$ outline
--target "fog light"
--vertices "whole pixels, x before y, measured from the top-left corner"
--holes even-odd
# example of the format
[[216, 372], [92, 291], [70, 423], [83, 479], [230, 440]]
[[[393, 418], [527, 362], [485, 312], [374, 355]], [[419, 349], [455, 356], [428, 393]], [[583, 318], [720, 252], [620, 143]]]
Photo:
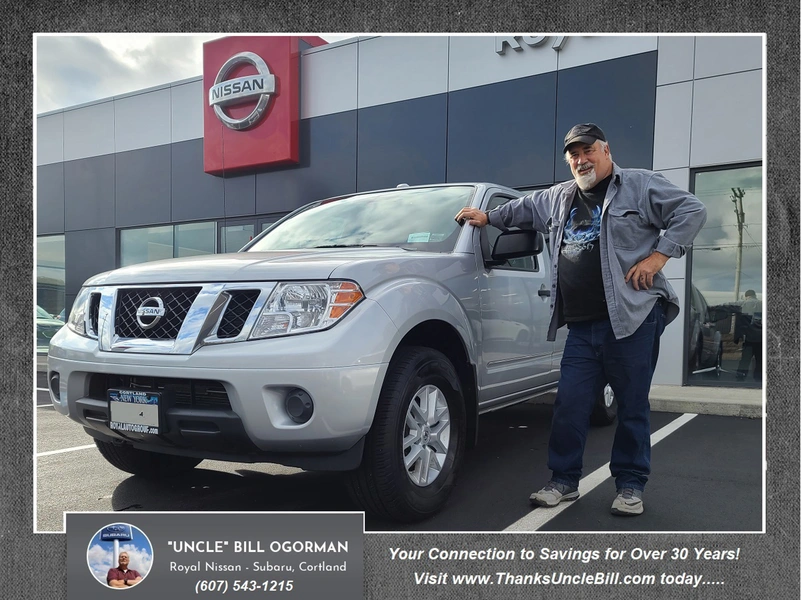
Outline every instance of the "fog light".
[[49, 376], [49, 384], [51, 393], [52, 393], [57, 401], [60, 402], [60, 377], [58, 372], [51, 372]]
[[295, 423], [302, 424], [308, 422], [313, 413], [313, 403], [309, 394], [301, 389], [293, 389], [287, 395], [285, 399], [285, 408], [288, 415]]

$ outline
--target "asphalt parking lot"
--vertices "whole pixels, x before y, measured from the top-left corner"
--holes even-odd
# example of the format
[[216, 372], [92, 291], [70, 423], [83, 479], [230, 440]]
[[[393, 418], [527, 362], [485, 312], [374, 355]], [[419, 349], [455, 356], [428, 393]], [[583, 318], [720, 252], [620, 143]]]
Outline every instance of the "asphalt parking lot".
[[[652, 447], [652, 476], [645, 494], [645, 514], [635, 518], [614, 517], [608, 512], [615, 490], [606, 466], [615, 428], [593, 428], [587, 442], [583, 485], [593, 487], [578, 500], [555, 510], [529, 507], [527, 497], [547, 481], [547, 443], [551, 406], [527, 403], [482, 416], [478, 447], [468, 452], [455, 489], [444, 511], [429, 520], [415, 525], [400, 525], [366, 518], [367, 531], [760, 531], [762, 527], [763, 497], [762, 460], [762, 420], [706, 415], [683, 417], [680, 413], [652, 412], [652, 433], [671, 431]], [[303, 511], [358, 510], [348, 497], [339, 474], [302, 471], [273, 464], [248, 464], [204, 461], [190, 474], [163, 482], [153, 482], [121, 472], [105, 462], [81, 427], [53, 410], [44, 391], [38, 391], [36, 414], [36, 532], [63, 532], [64, 511]]]

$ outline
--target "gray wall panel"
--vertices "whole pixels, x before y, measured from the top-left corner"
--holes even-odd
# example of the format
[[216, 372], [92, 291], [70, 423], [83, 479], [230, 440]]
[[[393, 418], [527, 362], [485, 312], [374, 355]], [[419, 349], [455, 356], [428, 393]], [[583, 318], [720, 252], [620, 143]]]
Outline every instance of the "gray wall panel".
[[762, 70], [717, 77], [695, 81], [693, 105], [691, 156], [691, 166], [701, 166], [762, 159]]
[[115, 152], [123, 152], [171, 143], [171, 119], [170, 88], [129, 96], [115, 100]]
[[692, 107], [693, 81], [672, 85], [657, 87], [656, 106], [653, 169], [669, 169], [689, 166]]
[[[659, 357], [652, 381], [653, 385], [682, 385], [685, 352], [684, 319], [684, 307], [681, 312], [677, 318], [666, 327], [660, 339]], [[676, 293], [683, 307], [685, 303], [687, 281], [683, 278], [681, 279], [672, 279], [668, 281]]]
[[37, 166], [36, 210], [37, 218], [37, 235], [63, 233], [65, 222], [64, 215], [65, 211], [64, 192], [64, 163]]
[[589, 64], [595, 64], [599, 62], [657, 50], [657, 36], [644, 36], [640, 35], [626, 36], [612, 36], [590, 35], [588, 36], [568, 36], [563, 48], [558, 54], [558, 68], [561, 70]]
[[301, 56], [301, 118], [304, 119], [357, 109], [358, 42], [323, 49]]
[[[670, 259], [663, 268], [663, 274], [669, 279], [684, 279], [686, 275], [687, 264], [686, 266], [687, 256], [686, 253], [684, 257]], [[671, 182], [683, 190], [689, 190], [689, 168], [681, 168], [683, 169], [663, 170], [659, 172]], [[679, 294], [679, 298], [683, 300], [683, 296]]]
[[366, 108], [359, 110], [357, 187], [360, 191], [395, 186], [403, 182], [410, 185], [445, 182], [445, 157], [447, 125], [447, 94], [442, 94], [397, 103]]
[[447, 181], [490, 181], [516, 187], [552, 184], [554, 168], [554, 133], [556, 113], [556, 71], [547, 74], [449, 93], [448, 106], [448, 128]]
[[64, 117], [63, 112], [43, 117], [37, 119], [36, 124], [37, 128], [36, 147], [36, 165], [42, 165], [64, 161]]
[[[657, 53], [651, 52], [558, 72], [558, 99], [557, 103], [556, 152], [557, 156], [554, 181], [563, 181], [573, 177], [563, 159], [563, 139], [568, 130], [577, 123], [594, 122], [603, 129], [607, 137], [614, 160], [621, 167], [652, 168], [655, 105]], [[593, 95], [590, 102], [587, 96], [587, 90], [603, 91]]]
[[116, 154], [116, 227], [122, 227], [167, 223], [171, 222], [171, 145], [160, 146]]
[[114, 104], [111, 100], [97, 104], [64, 112], [64, 160], [67, 161], [110, 154], [115, 151], [114, 140]]
[[659, 36], [658, 41], [658, 62], [657, 85], [663, 85], [692, 80], [694, 67], [695, 38], [686, 36]]
[[114, 228], [80, 231], [69, 231], [65, 233], [65, 250], [66, 278], [65, 293], [74, 297], [78, 292], [85, 280], [93, 275], [116, 268], [116, 241]]
[[224, 181], [224, 195], [225, 217], [247, 216], [254, 215], [256, 203], [255, 197], [256, 181], [256, 176], [253, 174], [227, 178]]
[[203, 137], [203, 88], [202, 81], [196, 81], [185, 84], [171, 87], [170, 91], [171, 131], [171, 142], [179, 142]]
[[356, 159], [357, 111], [351, 111], [302, 120], [299, 127], [300, 143], [300, 161], [299, 165], [256, 174], [256, 214], [279, 213], [289, 211], [315, 200], [356, 191]]
[[358, 76], [358, 104], [359, 108], [372, 106], [447, 92], [448, 78], [448, 37], [436, 37], [380, 37], [359, 42]]
[[172, 218], [176, 222], [204, 219], [215, 219], [225, 216], [223, 179], [203, 172], [203, 139], [197, 139], [171, 144], [171, 188]]
[[755, 36], [698, 36], [696, 41], [695, 64], [695, 77], [700, 78], [733, 73], [762, 68], [762, 58], [763, 40], [762, 36]]
[[65, 231], [115, 227], [115, 155], [109, 154], [64, 163], [64, 181]]
[[515, 50], [505, 46], [504, 54], [497, 54], [495, 50], [496, 36], [454, 36], [449, 39], [450, 46], [448, 72], [449, 81], [447, 90], [452, 91], [532, 76], [557, 70], [557, 53], [552, 47], [556, 37], [551, 37], [542, 44], [534, 47], [520, 42], [520, 50]]

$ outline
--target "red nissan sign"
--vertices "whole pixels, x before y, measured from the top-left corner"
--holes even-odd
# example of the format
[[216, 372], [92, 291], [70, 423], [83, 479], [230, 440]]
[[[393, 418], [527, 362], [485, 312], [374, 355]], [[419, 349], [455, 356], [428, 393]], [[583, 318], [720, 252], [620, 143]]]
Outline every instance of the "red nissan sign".
[[[267, 166], [295, 164], [299, 161], [298, 127], [299, 119], [299, 38], [294, 36], [260, 36], [256, 37], [229, 37], [205, 43], [203, 48], [204, 132], [204, 171], [211, 174], [247, 170]], [[324, 44], [324, 40], [312, 37], [302, 39], [313, 47]]]

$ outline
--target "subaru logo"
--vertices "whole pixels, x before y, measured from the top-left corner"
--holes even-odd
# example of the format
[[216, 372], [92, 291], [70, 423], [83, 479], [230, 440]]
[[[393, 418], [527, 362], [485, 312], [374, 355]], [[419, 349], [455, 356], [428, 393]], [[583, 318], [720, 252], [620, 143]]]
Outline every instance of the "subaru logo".
[[[251, 52], [241, 52], [228, 59], [220, 69], [209, 92], [209, 105], [213, 107], [215, 114], [222, 123], [233, 130], [243, 130], [253, 126], [261, 119], [266, 111], [272, 94], [275, 94], [275, 77], [271, 72], [265, 61], [259, 56]], [[242, 119], [234, 119], [224, 112], [225, 106], [246, 102], [254, 98], [258, 99], [255, 107], [251, 113]], [[225, 81], [227, 77], [236, 67], [246, 64], [252, 65], [258, 71], [258, 75], [245, 76]]]
[[144, 331], [152, 328], [157, 325], [166, 312], [162, 299], [158, 297], [151, 297], [142, 302], [136, 312], [137, 322]]

